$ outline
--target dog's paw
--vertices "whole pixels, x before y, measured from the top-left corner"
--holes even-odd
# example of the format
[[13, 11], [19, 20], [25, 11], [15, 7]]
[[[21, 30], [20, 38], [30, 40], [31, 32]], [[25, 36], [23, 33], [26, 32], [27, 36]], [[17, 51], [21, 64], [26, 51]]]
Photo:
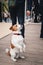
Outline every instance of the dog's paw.
[[21, 59], [25, 59], [25, 56], [20, 56]]

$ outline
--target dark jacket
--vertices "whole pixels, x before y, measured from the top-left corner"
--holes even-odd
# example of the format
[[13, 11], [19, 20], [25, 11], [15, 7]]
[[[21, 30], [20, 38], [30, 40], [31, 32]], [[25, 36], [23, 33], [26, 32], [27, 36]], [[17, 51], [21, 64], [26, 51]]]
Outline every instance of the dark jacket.
[[[18, 3], [24, 4], [25, 2], [25, 0], [8, 0], [8, 4], [9, 6], [16, 5]], [[31, 10], [32, 4], [32, 0], [27, 0], [27, 9], [30, 10]]]

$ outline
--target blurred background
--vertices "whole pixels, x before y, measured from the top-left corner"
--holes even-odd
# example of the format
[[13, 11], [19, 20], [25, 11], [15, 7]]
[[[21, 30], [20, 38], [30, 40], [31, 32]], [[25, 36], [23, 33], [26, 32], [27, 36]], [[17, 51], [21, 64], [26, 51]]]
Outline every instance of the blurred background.
[[[25, 21], [34, 22], [35, 23], [39, 23], [41, 20], [41, 14], [39, 12], [40, 0], [32, 0], [32, 4], [31, 15], [30, 16], [26, 16], [26, 8], [27, 0], [25, 3]], [[9, 11], [8, 4], [8, 0], [0, 0], [0, 22], [11, 22], [10, 14]]]

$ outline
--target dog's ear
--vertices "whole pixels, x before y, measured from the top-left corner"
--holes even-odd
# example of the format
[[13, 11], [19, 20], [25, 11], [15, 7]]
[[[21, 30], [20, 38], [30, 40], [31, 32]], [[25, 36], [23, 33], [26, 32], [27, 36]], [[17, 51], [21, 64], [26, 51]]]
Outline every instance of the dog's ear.
[[12, 30], [12, 27], [14, 26], [12, 26], [8, 29]]

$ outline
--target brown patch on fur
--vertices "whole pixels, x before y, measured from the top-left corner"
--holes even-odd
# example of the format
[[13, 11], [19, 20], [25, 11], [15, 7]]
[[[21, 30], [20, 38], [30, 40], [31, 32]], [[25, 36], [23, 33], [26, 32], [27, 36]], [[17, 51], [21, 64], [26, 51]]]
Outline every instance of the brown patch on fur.
[[15, 48], [15, 47], [12, 43], [11, 46], [12, 49]]
[[8, 29], [12, 30], [12, 26]]
[[9, 29], [13, 31], [17, 31], [17, 25], [14, 25], [9, 28]]

